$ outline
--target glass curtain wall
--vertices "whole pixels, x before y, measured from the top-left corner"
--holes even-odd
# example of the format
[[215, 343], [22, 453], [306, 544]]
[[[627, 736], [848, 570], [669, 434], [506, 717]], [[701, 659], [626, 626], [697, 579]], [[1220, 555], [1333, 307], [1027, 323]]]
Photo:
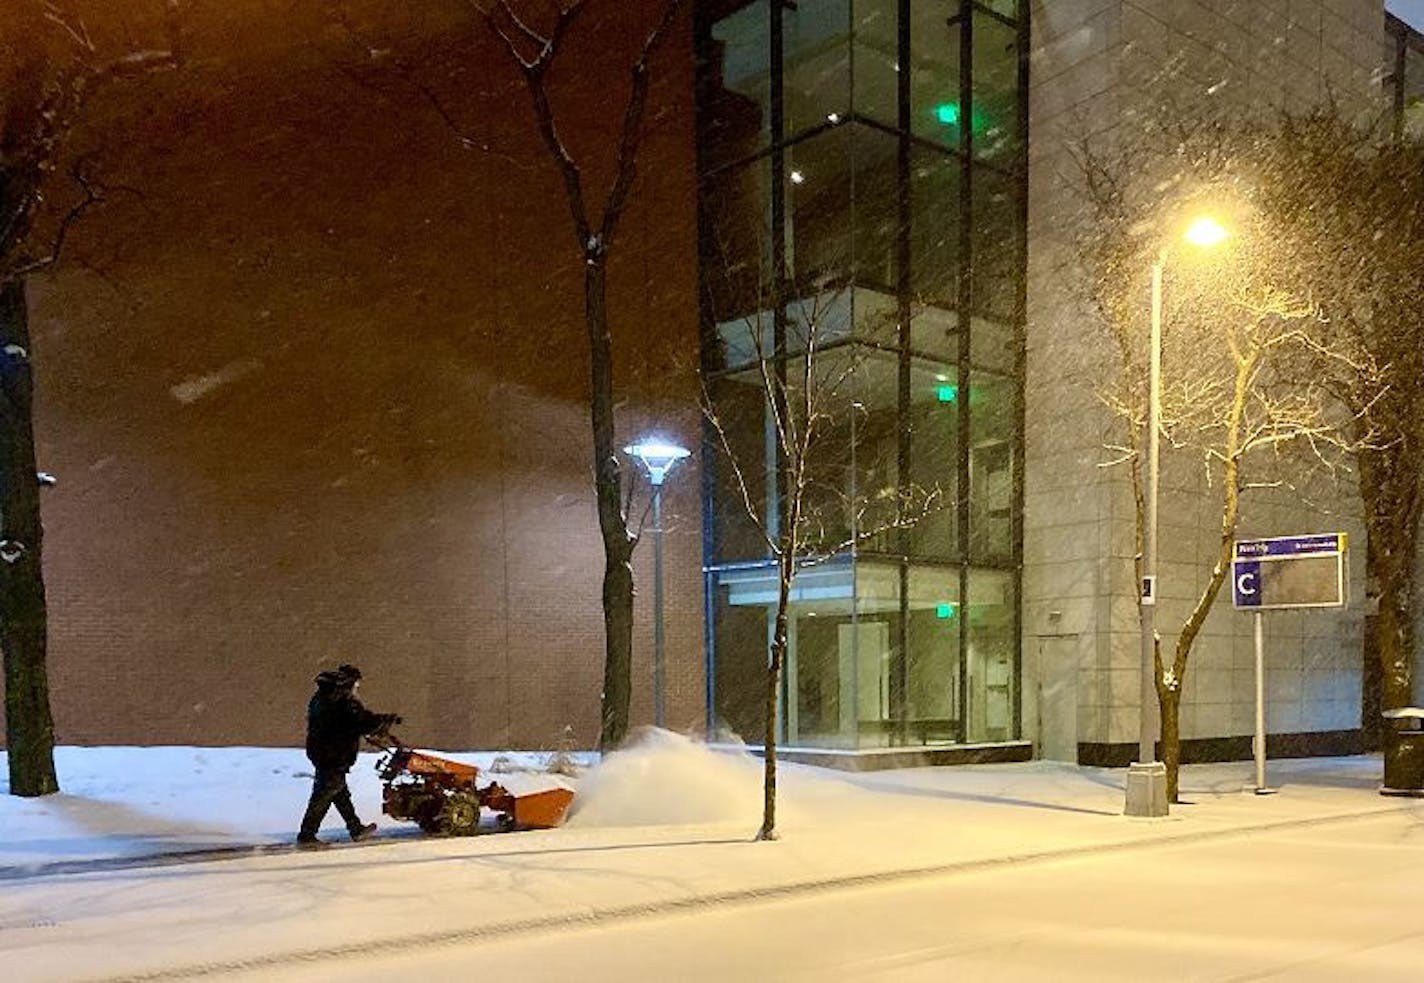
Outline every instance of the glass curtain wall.
[[1027, 0], [704, 0], [696, 6], [702, 367], [716, 422], [706, 431], [705, 538], [708, 601], [709, 729], [757, 741], [765, 729], [764, 685], [779, 584], [766, 539], [786, 522], [788, 469], [777, 438], [779, 420], [801, 425], [812, 404], [817, 436], [804, 468], [806, 552], [790, 593], [787, 660], [781, 696], [782, 741], [791, 746], [851, 749], [1006, 741], [1020, 737], [1019, 572], [1021, 544]]

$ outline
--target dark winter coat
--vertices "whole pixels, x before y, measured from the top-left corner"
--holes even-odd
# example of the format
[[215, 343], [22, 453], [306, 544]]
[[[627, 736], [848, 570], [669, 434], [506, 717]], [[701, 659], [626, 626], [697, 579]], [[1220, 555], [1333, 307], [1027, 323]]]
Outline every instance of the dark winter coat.
[[320, 685], [308, 703], [306, 750], [309, 759], [316, 767], [349, 769], [356, 762], [361, 736], [377, 731], [392, 718], [388, 715], [376, 714], [366, 710], [349, 687]]

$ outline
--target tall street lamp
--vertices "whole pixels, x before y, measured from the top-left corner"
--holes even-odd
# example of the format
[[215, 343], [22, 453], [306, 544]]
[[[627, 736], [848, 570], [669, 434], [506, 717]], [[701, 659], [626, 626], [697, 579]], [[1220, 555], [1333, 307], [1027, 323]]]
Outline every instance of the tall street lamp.
[[637, 457], [647, 470], [653, 490], [652, 502], [654, 545], [654, 690], [655, 726], [665, 727], [665, 677], [662, 512], [661, 494], [665, 478], [677, 462], [690, 455], [690, 451], [680, 446], [662, 441], [650, 439], [624, 448], [625, 453]]
[[[1156, 758], [1155, 620], [1157, 590], [1157, 551], [1160, 417], [1161, 409], [1162, 282], [1167, 249], [1162, 247], [1151, 268], [1151, 310], [1147, 463], [1144, 494], [1146, 513], [1144, 525], [1142, 579], [1139, 591], [1141, 635], [1141, 708], [1139, 718], [1139, 745], [1137, 759], [1128, 768], [1124, 813], [1129, 816], [1164, 816], [1168, 814], [1166, 766]], [[1210, 248], [1223, 242], [1230, 235], [1226, 228], [1210, 216], [1200, 216], [1190, 223], [1184, 234], [1186, 241], [1202, 248]]]

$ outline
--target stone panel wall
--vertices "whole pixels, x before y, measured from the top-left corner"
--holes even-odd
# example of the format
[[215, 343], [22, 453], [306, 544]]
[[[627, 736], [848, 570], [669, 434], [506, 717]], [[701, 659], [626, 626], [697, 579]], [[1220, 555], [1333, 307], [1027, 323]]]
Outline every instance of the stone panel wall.
[[[1106, 363], [1093, 352], [1105, 342], [1088, 303], [1068, 233], [1084, 206], [1071, 145], [1088, 137], [1104, 148], [1129, 138], [1146, 114], [1215, 106], [1231, 114], [1296, 109], [1331, 98], [1367, 117], [1378, 111], [1384, 9], [1378, 0], [1173, 0], [1057, 0], [1034, 3], [1030, 106], [1030, 186], [1024, 609], [1027, 699], [1041, 702], [1026, 713], [1050, 757], [1073, 757], [1076, 742], [1113, 745], [1136, 742], [1140, 709], [1140, 644], [1133, 565], [1133, 505], [1125, 467], [1110, 467], [1113, 420], [1093, 396]], [[1358, 554], [1353, 570], [1353, 605], [1345, 612], [1268, 615], [1270, 732], [1335, 731], [1358, 727], [1363, 583], [1358, 497], [1349, 477], [1310, 488], [1310, 504], [1282, 490], [1252, 492], [1245, 498], [1239, 538], [1332, 530], [1349, 531]], [[1160, 526], [1158, 628], [1169, 645], [1209, 574], [1220, 533], [1219, 499], [1203, 483], [1200, 462], [1182, 461], [1164, 449]], [[1251, 618], [1231, 612], [1229, 593], [1212, 610], [1191, 659], [1181, 720], [1185, 739], [1248, 734], [1253, 726]], [[1143, 306], [1149, 303], [1147, 271], [1143, 271]]]

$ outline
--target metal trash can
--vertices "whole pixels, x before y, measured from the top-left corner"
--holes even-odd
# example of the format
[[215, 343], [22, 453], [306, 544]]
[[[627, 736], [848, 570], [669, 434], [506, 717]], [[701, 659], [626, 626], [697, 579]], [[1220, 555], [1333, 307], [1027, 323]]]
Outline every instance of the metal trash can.
[[1424, 797], [1424, 709], [1417, 707], [1406, 707], [1384, 711], [1385, 725], [1383, 732], [1384, 774], [1381, 794]]

